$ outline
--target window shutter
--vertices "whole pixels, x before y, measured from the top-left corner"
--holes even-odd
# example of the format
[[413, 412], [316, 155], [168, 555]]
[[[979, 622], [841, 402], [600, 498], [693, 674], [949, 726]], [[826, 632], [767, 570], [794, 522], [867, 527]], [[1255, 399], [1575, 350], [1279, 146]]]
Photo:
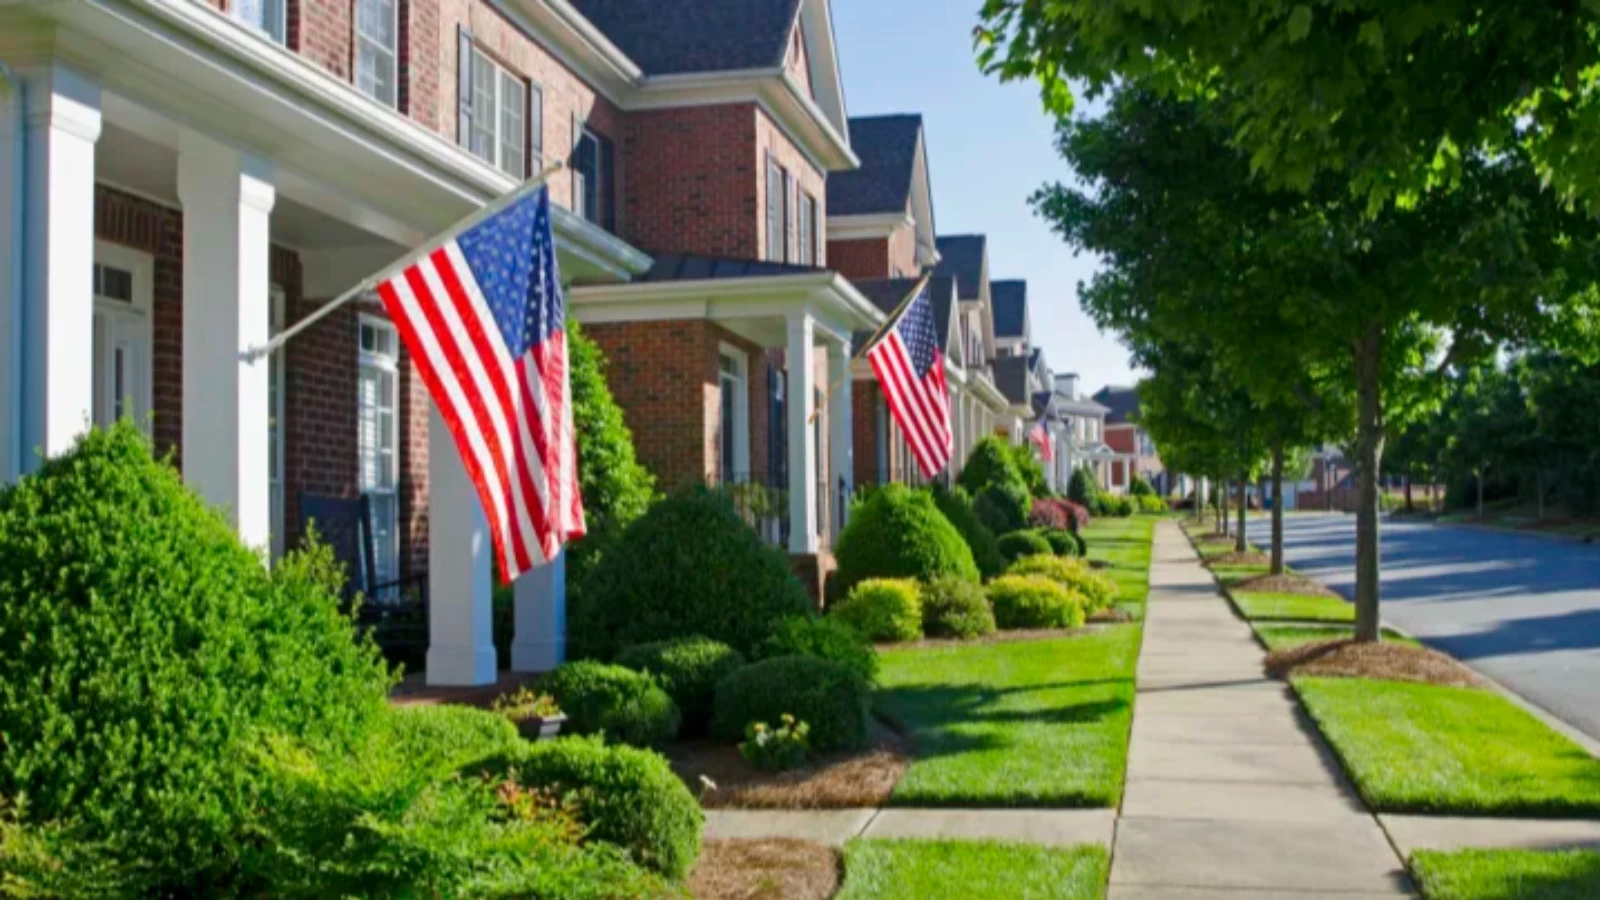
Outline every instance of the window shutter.
[[782, 203], [782, 232], [783, 248], [780, 260], [791, 263], [795, 261], [795, 242], [793, 238], [793, 209], [795, 189], [796, 185], [793, 176], [786, 170], [783, 174], [782, 188], [783, 192]]
[[767, 257], [769, 261], [782, 262], [783, 258], [780, 248], [781, 232], [780, 218], [781, 210], [781, 180], [773, 155], [769, 152], [767, 156], [766, 199]]
[[543, 168], [543, 115], [542, 90], [537, 84], [528, 83], [528, 110], [525, 118], [527, 126], [528, 166], [529, 178]]
[[598, 141], [600, 157], [598, 167], [601, 183], [601, 224], [608, 231], [616, 233], [616, 202], [614, 146], [610, 139], [602, 137]]
[[464, 26], [458, 26], [458, 144], [463, 147], [470, 147], [470, 140], [473, 110], [473, 38], [471, 32]]
[[[583, 126], [583, 120], [575, 113], [572, 118], [571, 146], [568, 163], [569, 168], [576, 173], [581, 173], [583, 161], [581, 157]], [[582, 175], [580, 174], [571, 179], [573, 191], [571, 209], [583, 215], [583, 196], [584, 188]]]

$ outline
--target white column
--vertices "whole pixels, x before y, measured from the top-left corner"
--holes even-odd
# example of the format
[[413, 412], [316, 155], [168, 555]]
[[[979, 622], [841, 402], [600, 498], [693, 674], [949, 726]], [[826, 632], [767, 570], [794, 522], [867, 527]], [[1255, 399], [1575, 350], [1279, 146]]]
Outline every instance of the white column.
[[848, 511], [848, 504], [840, 499], [853, 491], [853, 406], [852, 383], [849, 376], [851, 347], [848, 341], [828, 344], [828, 383], [834, 386], [832, 396], [828, 398], [829, 421], [829, 507], [832, 512], [832, 534], [836, 537], [843, 528]]
[[268, 340], [270, 311], [270, 216], [276, 196], [270, 167], [263, 161], [190, 131], [180, 137], [178, 187], [184, 214], [183, 293], [184, 344], [182, 358], [183, 409], [182, 452], [184, 478], [214, 505], [225, 508], [247, 546], [266, 547], [270, 541], [268, 359], [244, 360], [242, 351]]
[[480, 502], [437, 405], [430, 402], [428, 446], [429, 454], [429, 605], [430, 644], [427, 659], [428, 685], [469, 686], [492, 684], [497, 677], [497, 661], [492, 632], [492, 542]]
[[100, 87], [84, 76], [57, 63], [23, 74], [20, 99], [15, 86], [8, 86], [9, 127], [1, 159], [0, 224], [0, 322], [0, 428], [5, 436], [0, 451], [0, 475], [7, 479], [38, 467], [38, 450], [53, 456], [69, 449], [91, 420], [94, 364], [91, 336], [93, 332], [92, 268], [94, 232], [95, 145], [101, 132]]
[[786, 323], [787, 398], [789, 455], [790, 551], [797, 554], [815, 553], [817, 549], [816, 488], [817, 458], [811, 418], [816, 390], [812, 351], [815, 324], [808, 312], [789, 313]]
[[511, 668], [518, 672], [546, 672], [558, 666], [565, 660], [566, 556], [563, 550], [548, 564], [534, 569], [519, 577], [514, 584], [514, 633], [511, 651]]

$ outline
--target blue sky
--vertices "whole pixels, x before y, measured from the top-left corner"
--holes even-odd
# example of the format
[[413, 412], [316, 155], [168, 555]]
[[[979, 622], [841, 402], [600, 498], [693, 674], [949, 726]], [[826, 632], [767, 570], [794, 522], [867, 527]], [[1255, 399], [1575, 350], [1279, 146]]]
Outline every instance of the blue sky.
[[971, 34], [981, 0], [832, 0], [848, 112], [853, 116], [898, 112], [921, 112], [927, 133], [937, 229], [943, 234], [987, 233], [993, 277], [1027, 279], [1034, 340], [1056, 372], [1078, 371], [1086, 394], [1108, 384], [1133, 384], [1126, 351], [1112, 336], [1100, 334], [1078, 305], [1075, 286], [1095, 271], [1092, 257], [1078, 256], [1031, 211], [1026, 198], [1045, 181], [1071, 181], [1072, 171], [1054, 152], [1052, 120], [1042, 109], [1032, 84], [1003, 84], [978, 72], [971, 47]]

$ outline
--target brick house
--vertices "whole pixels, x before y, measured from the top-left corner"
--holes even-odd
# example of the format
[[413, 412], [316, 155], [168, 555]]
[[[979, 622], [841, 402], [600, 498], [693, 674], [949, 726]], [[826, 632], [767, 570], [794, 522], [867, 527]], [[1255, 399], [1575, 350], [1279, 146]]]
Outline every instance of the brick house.
[[1124, 458], [1112, 461], [1109, 476], [1111, 489], [1117, 492], [1126, 491], [1134, 475], [1141, 476], [1155, 488], [1158, 495], [1165, 496], [1179, 487], [1170, 483], [1154, 444], [1147, 433], [1136, 423], [1139, 406], [1137, 387], [1109, 385], [1092, 395], [1094, 400], [1107, 408], [1105, 419], [1105, 444]]
[[[89, 0], [0, 7], [0, 348], [16, 364], [0, 369], [0, 476], [10, 480], [38, 465], [32, 448], [61, 453], [87, 423], [134, 416], [179, 463], [187, 482], [228, 513], [246, 542], [278, 552], [297, 541], [301, 495], [370, 497], [377, 580], [426, 571], [433, 610], [427, 676], [436, 683], [480, 684], [494, 677], [485, 524], [459, 460], [394, 329], [375, 300], [343, 306], [265, 361], [242, 360], [240, 349], [259, 344], [558, 158], [569, 164], [550, 179], [560, 264], [573, 312], [614, 360], [610, 379], [636, 433], [641, 457], [668, 485], [778, 471], [787, 494], [783, 541], [813, 571], [840, 513], [823, 487], [852, 475], [850, 389], [820, 396], [848, 359], [850, 335], [876, 327], [883, 313], [827, 264], [828, 173], [854, 168], [827, 0], [702, 0], [692, 18], [646, 0]], [[561, 658], [560, 566], [548, 566], [518, 581], [515, 666], [544, 669]]]
[[995, 339], [987, 241], [984, 235], [939, 236], [935, 243], [940, 257], [934, 273], [955, 278], [958, 298], [957, 330], [951, 339], [960, 343], [962, 366], [950, 383], [950, 401], [955, 422], [957, 459], [963, 461], [980, 438], [996, 433], [1016, 443], [1022, 439], [1022, 419], [1013, 412], [1011, 403], [997, 387], [993, 365], [998, 355]]

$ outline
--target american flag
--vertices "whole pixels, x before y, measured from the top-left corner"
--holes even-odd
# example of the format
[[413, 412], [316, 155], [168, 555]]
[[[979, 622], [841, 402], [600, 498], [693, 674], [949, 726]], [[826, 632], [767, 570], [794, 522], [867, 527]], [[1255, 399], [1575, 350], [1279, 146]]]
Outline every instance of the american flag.
[[903, 431], [925, 477], [931, 479], [947, 466], [954, 451], [943, 355], [937, 343], [932, 301], [925, 284], [902, 312], [887, 334], [868, 351], [868, 356], [892, 414]]
[[1053, 443], [1046, 423], [1047, 409], [1032, 425], [1028, 434], [1030, 440], [1038, 450], [1041, 460], [1045, 463], [1053, 462]]
[[584, 514], [578, 483], [565, 325], [565, 305], [559, 282], [547, 187], [526, 193], [419, 258], [377, 288], [451, 434], [485, 511], [504, 582], [553, 558], [567, 540], [585, 534]]

